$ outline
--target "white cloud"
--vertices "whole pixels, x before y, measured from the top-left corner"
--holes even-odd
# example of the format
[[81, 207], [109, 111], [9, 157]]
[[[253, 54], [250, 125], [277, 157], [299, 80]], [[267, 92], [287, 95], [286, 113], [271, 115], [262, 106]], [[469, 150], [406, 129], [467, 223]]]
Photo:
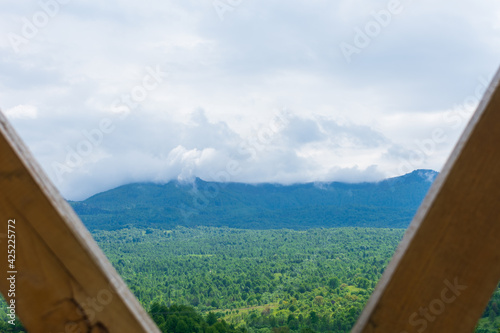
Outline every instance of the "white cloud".
[[12, 119], [36, 119], [38, 111], [36, 107], [32, 105], [18, 105], [5, 111], [5, 115], [9, 118]]

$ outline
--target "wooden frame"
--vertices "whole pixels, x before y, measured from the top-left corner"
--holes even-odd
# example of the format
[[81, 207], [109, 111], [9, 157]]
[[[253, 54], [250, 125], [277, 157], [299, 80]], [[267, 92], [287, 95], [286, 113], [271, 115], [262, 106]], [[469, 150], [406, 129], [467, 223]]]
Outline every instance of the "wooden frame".
[[[7, 277], [15, 276], [15, 309], [29, 333], [101, 333], [106, 332], [129, 333], [159, 333], [158, 329], [128, 289], [72, 209], [62, 197], [44, 174], [31, 155], [2, 114], [0, 113], [0, 236], [1, 248], [0, 253], [0, 289], [4, 296], [8, 296], [11, 285]], [[8, 267], [7, 246], [7, 234], [15, 236], [15, 261], [13, 267]]]

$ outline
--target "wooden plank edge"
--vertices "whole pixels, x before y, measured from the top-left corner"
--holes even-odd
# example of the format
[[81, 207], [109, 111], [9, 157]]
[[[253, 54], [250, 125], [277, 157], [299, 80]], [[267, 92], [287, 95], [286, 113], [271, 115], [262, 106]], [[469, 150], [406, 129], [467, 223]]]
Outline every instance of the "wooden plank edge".
[[376, 308], [388, 285], [393, 278], [401, 260], [405, 255], [421, 224], [425, 219], [429, 210], [437, 196], [440, 192], [454, 165], [461, 154], [473, 131], [490, 103], [491, 99], [499, 88], [500, 78], [500, 68], [494, 76], [487, 89], [477, 108], [451, 153], [441, 172], [438, 175], [431, 186], [421, 205], [418, 209], [412, 221], [407, 229], [390, 262], [386, 268], [381, 278], [351, 332], [352, 333], [361, 333], [367, 327]]
[[[74, 211], [58, 191], [35, 160], [28, 148], [24, 144], [3, 113], [0, 110], [0, 132], [10, 144], [13, 150], [29, 174], [51, 203], [53, 208], [67, 223], [68, 228], [73, 235], [99, 269], [99, 273], [106, 277], [108, 281], [108, 285], [102, 285], [103, 289], [112, 287], [117, 296], [130, 312], [130, 313], [143, 328], [145, 332], [158, 333], [160, 332], [152, 320], [142, 307], [106, 257], [93, 238]], [[37, 234], [43, 238], [42, 233]]]

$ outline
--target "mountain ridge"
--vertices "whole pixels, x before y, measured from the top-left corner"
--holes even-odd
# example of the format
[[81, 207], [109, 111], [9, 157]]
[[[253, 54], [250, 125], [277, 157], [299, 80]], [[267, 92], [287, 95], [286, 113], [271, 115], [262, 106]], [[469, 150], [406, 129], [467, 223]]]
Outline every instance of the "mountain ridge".
[[164, 184], [146, 183], [132, 183], [96, 194], [82, 201], [70, 201], [71, 205], [89, 229], [117, 229], [129, 226], [171, 228], [178, 226], [206, 226], [229, 227], [247, 229], [279, 229], [284, 228], [301, 230], [317, 227], [336, 227], [345, 226], [406, 228], [438, 173], [432, 170], [419, 169], [405, 175], [376, 182], [351, 183], [335, 182], [321, 182], [285, 185], [265, 183], [257, 184], [207, 182], [198, 178], [191, 183], [172, 181]]

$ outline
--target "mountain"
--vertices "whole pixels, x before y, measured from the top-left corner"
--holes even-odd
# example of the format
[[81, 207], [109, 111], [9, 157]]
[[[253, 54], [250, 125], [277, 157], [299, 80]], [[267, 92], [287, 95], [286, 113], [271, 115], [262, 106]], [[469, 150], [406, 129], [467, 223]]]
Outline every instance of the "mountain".
[[407, 227], [437, 174], [431, 170], [417, 170], [409, 174], [373, 183], [361, 183], [353, 184], [337, 182], [297, 184], [293, 185], [226, 183], [206, 182], [198, 178], [192, 183], [184, 183], [172, 181], [165, 184], [139, 183], [125, 185], [93, 196], [83, 201], [69, 203], [90, 230], [109, 230], [122, 228], [126, 226], [172, 228], [176, 226], [212, 226], [251, 229], [277, 229], [284, 228], [300, 230], [318, 227], [336, 227], [347, 226], [403, 228]]

